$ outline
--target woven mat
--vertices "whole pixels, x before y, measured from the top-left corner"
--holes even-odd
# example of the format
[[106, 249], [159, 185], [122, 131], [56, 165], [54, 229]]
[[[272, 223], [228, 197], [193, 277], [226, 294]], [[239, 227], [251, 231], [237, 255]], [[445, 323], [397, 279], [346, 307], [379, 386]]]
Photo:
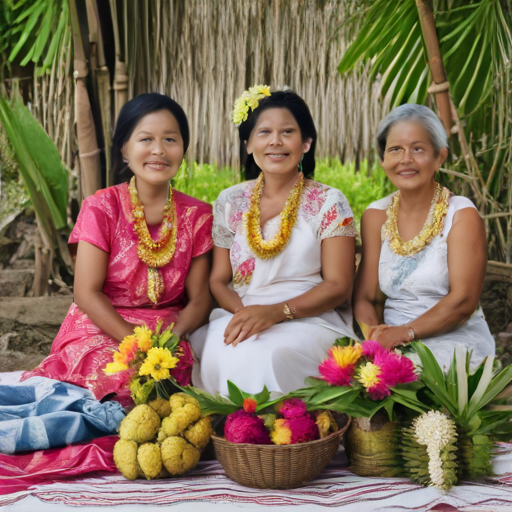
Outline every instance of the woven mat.
[[422, 488], [405, 479], [397, 478], [365, 478], [356, 476], [349, 471], [344, 453], [340, 451], [319, 478], [304, 487], [291, 490], [261, 490], [244, 487], [228, 479], [218, 461], [200, 462], [196, 470], [182, 478], [148, 481], [139, 480], [131, 482], [116, 474], [94, 474], [35, 486], [20, 492], [0, 496], [0, 506], [13, 504], [30, 496], [48, 503], [76, 506], [157, 505], [197, 504], [197, 510], [203, 510], [201, 504], [232, 504], [239, 507], [254, 506], [278, 506], [303, 505], [331, 507], [362, 512], [378, 510], [479, 510], [483, 511], [512, 510], [512, 445], [503, 445], [503, 455], [497, 458], [497, 464], [510, 471], [484, 483], [461, 484], [448, 492], [440, 492], [433, 488]]

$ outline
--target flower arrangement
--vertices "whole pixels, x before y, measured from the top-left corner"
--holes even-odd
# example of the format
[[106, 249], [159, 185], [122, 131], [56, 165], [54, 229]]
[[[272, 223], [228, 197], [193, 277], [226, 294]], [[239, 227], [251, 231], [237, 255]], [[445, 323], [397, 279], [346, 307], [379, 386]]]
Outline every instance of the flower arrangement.
[[133, 335], [126, 336], [120, 344], [118, 350], [113, 352], [113, 361], [107, 364], [104, 371], [108, 376], [123, 371], [129, 371], [131, 375], [130, 386], [132, 397], [137, 405], [146, 403], [153, 396], [158, 396], [165, 399], [169, 399], [169, 391], [173, 386], [173, 381], [183, 386], [190, 384], [193, 361], [191, 348], [187, 340], [180, 340], [176, 334], [172, 332], [173, 323], [166, 329], [162, 331], [162, 322], [158, 322], [154, 331], [144, 325], [135, 327]]
[[254, 111], [258, 106], [260, 100], [271, 95], [269, 86], [263, 85], [256, 85], [251, 87], [246, 91], [244, 91], [240, 97], [235, 101], [232, 117], [233, 123], [238, 126], [248, 118], [249, 110]]
[[228, 388], [229, 394], [227, 398], [218, 396], [214, 397], [203, 391], [190, 386], [182, 389], [187, 393], [196, 398], [204, 413], [226, 415], [224, 430], [225, 439], [233, 443], [287, 445], [307, 442], [323, 438], [338, 430], [338, 425], [329, 411], [315, 411], [307, 407], [306, 402], [298, 398], [286, 395], [270, 401], [270, 392], [265, 388], [259, 394], [251, 395], [241, 390], [232, 382], [228, 380]]
[[[361, 344], [341, 340], [329, 350], [328, 357], [319, 367], [320, 378], [306, 378], [308, 387], [293, 393], [305, 396], [308, 407], [340, 411], [368, 422], [382, 407], [386, 410], [393, 425], [389, 431], [379, 430], [376, 439], [384, 432], [393, 442], [385, 444], [382, 466], [387, 464], [395, 475], [402, 474], [423, 485], [429, 485], [448, 490], [460, 480], [476, 480], [492, 474], [491, 461], [495, 440], [510, 440], [512, 436], [512, 406], [505, 402], [512, 394], [512, 365], [500, 371], [493, 372], [494, 357], [488, 357], [474, 372], [470, 372], [470, 354], [465, 347], [457, 346], [449, 372], [444, 374], [431, 351], [421, 342], [412, 343], [410, 349], [419, 359], [418, 369], [404, 354], [383, 350], [377, 342], [367, 341]], [[393, 409], [394, 403], [401, 406], [399, 413]]]
[[399, 353], [385, 349], [376, 341], [370, 340], [360, 343], [342, 338], [328, 351], [328, 356], [319, 366], [320, 377], [311, 377], [305, 380], [308, 387], [293, 393], [308, 396], [308, 406], [343, 412], [353, 417], [372, 417], [379, 409], [386, 408], [390, 414], [395, 403], [399, 403], [418, 412], [422, 413], [414, 393], [418, 388], [418, 372], [411, 360]]

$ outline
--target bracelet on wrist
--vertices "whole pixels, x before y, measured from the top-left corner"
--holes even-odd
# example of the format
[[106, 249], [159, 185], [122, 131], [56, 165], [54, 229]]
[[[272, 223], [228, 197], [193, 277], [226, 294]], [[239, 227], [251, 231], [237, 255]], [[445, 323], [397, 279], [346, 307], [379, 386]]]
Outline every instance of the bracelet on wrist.
[[283, 307], [283, 312], [287, 320], [292, 320], [296, 318], [295, 313], [295, 308], [291, 307], [288, 303], [285, 303]]
[[407, 326], [409, 327], [408, 334], [408, 338], [409, 336], [408, 342], [411, 342], [415, 340], [416, 338], [416, 334], [414, 330], [411, 326]]

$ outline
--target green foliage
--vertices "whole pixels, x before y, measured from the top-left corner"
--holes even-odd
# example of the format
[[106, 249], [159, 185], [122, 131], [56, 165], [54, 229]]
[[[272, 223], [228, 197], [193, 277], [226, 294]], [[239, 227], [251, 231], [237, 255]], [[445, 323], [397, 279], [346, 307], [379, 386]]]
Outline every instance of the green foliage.
[[366, 207], [372, 202], [387, 196], [395, 190], [392, 184], [387, 178], [385, 173], [376, 161], [370, 168], [366, 160], [362, 162], [359, 170], [356, 170], [354, 162], [344, 164], [338, 159], [322, 159], [317, 162], [315, 173], [315, 180], [341, 190], [346, 197], [351, 207], [358, 225]]
[[14, 152], [7, 135], [0, 124], [0, 226], [4, 221], [8, 222], [8, 218], [16, 215], [26, 208], [30, 208], [31, 205], [29, 196], [18, 169], [14, 156]]
[[[440, 48], [454, 101], [463, 117], [475, 111], [493, 91], [493, 76], [511, 53], [512, 41], [506, 17], [509, 13], [502, 6], [499, 0], [436, 0], [433, 4]], [[397, 0], [391, 3], [386, 0], [375, 0], [369, 9], [363, 12], [364, 20], [355, 41], [344, 55], [339, 66], [340, 73], [345, 73], [354, 68], [358, 62], [371, 61], [372, 77], [383, 74], [382, 89], [383, 96], [390, 91], [392, 106], [407, 102], [425, 103], [427, 96], [427, 88], [431, 80], [428, 69], [428, 58], [422, 42], [422, 35], [418, 11], [415, 0]]]
[[52, 230], [67, 227], [67, 208], [68, 172], [61, 160], [54, 143], [24, 105], [17, 89], [14, 88], [11, 102], [4, 94], [0, 99], [0, 119], [14, 151], [14, 156], [33, 203], [36, 212], [50, 240]]
[[178, 190], [201, 200], [212, 204], [218, 196], [222, 190], [240, 182], [240, 176], [238, 172], [227, 167], [218, 168], [215, 164], [199, 164], [195, 162], [190, 163], [183, 161], [179, 171], [173, 182], [173, 186]]
[[17, 61], [22, 66], [26, 66], [30, 61], [39, 66], [38, 72], [41, 74], [51, 67], [64, 42], [69, 36], [69, 0], [3, 0], [0, 4], [0, 55], [10, 63]]
[[[437, 36], [451, 95], [465, 134], [451, 139], [451, 159], [445, 166], [458, 173], [457, 177], [443, 175], [443, 182], [455, 193], [469, 196], [476, 202], [481, 214], [491, 214], [487, 225], [490, 257], [512, 262], [512, 217], [506, 213], [512, 211], [512, 121], [510, 114], [512, 107], [512, 96], [510, 88], [512, 81], [512, 11], [509, 0], [432, 0], [430, 4], [435, 20]], [[405, 103], [427, 103], [428, 96], [427, 89], [432, 80], [415, 0], [376, 0], [362, 2], [363, 6], [350, 22], [360, 28], [340, 62], [339, 70], [342, 74], [358, 70], [361, 64], [369, 64], [373, 78], [380, 79], [383, 95], [389, 98], [392, 107]]]
[[[381, 167], [376, 163], [369, 167], [367, 161], [363, 161], [358, 172], [354, 163], [343, 164], [339, 159], [322, 159], [317, 162], [315, 173], [315, 180], [341, 190], [344, 194], [353, 210], [355, 219], [358, 223], [365, 209], [370, 203], [387, 195], [394, 190]], [[173, 185], [178, 190], [212, 204], [222, 190], [240, 182], [239, 173], [227, 167], [219, 169], [215, 165], [184, 162], [177, 176], [173, 181]]]

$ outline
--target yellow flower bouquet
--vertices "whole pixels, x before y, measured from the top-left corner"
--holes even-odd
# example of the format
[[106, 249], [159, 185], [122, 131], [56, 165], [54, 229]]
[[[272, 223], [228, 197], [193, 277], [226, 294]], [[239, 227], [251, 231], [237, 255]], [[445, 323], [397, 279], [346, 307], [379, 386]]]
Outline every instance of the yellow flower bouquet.
[[173, 380], [183, 387], [190, 384], [193, 359], [191, 348], [187, 340], [180, 340], [172, 330], [174, 323], [162, 331], [162, 322], [159, 322], [154, 331], [150, 329], [146, 325], [135, 327], [133, 335], [126, 336], [120, 344], [118, 350], [113, 352], [113, 361], [107, 364], [103, 371], [108, 375], [129, 370], [134, 374], [130, 381], [130, 389], [132, 397], [137, 405], [145, 403], [156, 396], [167, 399], [172, 392], [176, 391]]

